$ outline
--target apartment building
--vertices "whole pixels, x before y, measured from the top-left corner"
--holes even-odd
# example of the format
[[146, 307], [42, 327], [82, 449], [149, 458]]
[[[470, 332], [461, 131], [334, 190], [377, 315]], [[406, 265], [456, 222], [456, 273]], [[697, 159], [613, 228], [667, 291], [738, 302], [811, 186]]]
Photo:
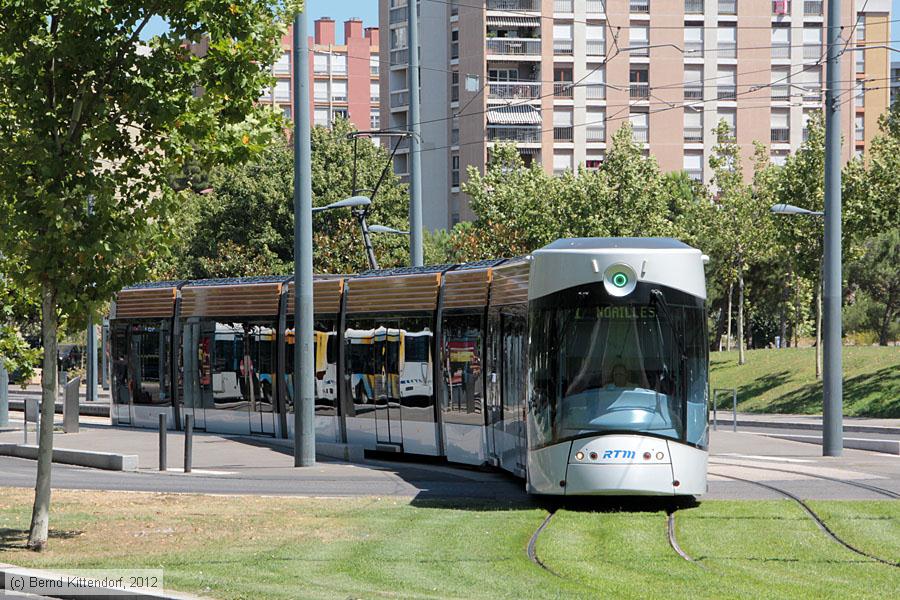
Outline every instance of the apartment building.
[[[344, 43], [338, 44], [336, 40], [336, 25], [333, 19], [325, 17], [314, 21], [314, 35], [310, 41], [310, 69], [313, 125], [329, 126], [337, 117], [348, 119], [360, 130], [375, 130], [380, 128], [379, 43], [379, 28], [365, 27], [360, 19], [352, 19], [344, 22]], [[293, 97], [293, 35], [290, 29], [282, 39], [282, 54], [273, 66], [273, 73], [276, 79], [274, 87], [263, 92], [260, 101], [281, 109], [287, 118], [291, 118]]]
[[[626, 120], [632, 124], [634, 136], [666, 171], [684, 170], [697, 180], [710, 181], [708, 160], [716, 141], [711, 129], [723, 118], [732, 128], [746, 158], [745, 171], [750, 171], [754, 140], [767, 144], [773, 162], [780, 163], [803, 142], [807, 119], [822, 107], [825, 75], [825, 0], [419, 0], [420, 12], [424, 189], [428, 227], [445, 227], [473, 216], [459, 188], [469, 164], [483, 170], [493, 144], [514, 141], [526, 162], [538, 161], [548, 172], [560, 173], [580, 166], [595, 168], [601, 164], [612, 135]], [[877, 130], [877, 117], [888, 107], [888, 50], [877, 48], [858, 52], [857, 47], [877, 46], [889, 40], [890, 0], [843, 1], [842, 33], [849, 50], [842, 55], [838, 100], [841, 104], [845, 160], [864, 150]], [[406, 0], [380, 0], [380, 22], [387, 33], [381, 41], [383, 122], [390, 127], [406, 128], [408, 111]], [[406, 176], [408, 157], [399, 155], [394, 170]]]

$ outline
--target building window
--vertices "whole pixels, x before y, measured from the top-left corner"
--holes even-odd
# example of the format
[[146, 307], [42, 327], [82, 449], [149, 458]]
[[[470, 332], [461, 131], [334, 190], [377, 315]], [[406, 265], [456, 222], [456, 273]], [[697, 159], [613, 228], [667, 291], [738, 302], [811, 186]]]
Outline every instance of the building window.
[[553, 116], [554, 124], [554, 140], [558, 142], [573, 142], [573, 113], [572, 109], [558, 108], [554, 112]]
[[456, 188], [460, 187], [460, 158], [458, 154], [453, 154], [451, 157], [451, 187]]
[[860, 74], [865, 73], [866, 68], [865, 65], [865, 51], [859, 50], [854, 53], [856, 54], [855, 61], [855, 72]]
[[683, 158], [683, 166], [684, 170], [691, 179], [695, 181], [703, 181], [703, 156], [702, 152], [685, 152]]
[[790, 142], [790, 113], [789, 109], [779, 108], [773, 108], [771, 111], [771, 135], [770, 139], [771, 143], [786, 144]]
[[370, 83], [370, 100], [373, 102], [378, 102], [380, 98], [380, 84], [376, 82], [374, 83]]
[[347, 73], [347, 59], [346, 55], [340, 54], [336, 54], [331, 57], [332, 74], [343, 75]]
[[855, 115], [855, 141], [859, 142], [863, 142], [865, 140], [865, 136], [864, 115]]
[[285, 119], [289, 121], [291, 120], [291, 115], [292, 113], [291, 106], [286, 105], [281, 107], [282, 111], [282, 114]]
[[291, 97], [291, 88], [289, 79], [279, 79], [275, 81], [274, 94], [275, 100], [280, 101], [290, 101]]
[[866, 39], [866, 14], [859, 14], [857, 18], [856, 29], [856, 36], [858, 41], [862, 41]]
[[686, 107], [684, 111], [684, 143], [699, 143], [703, 141], [703, 109], [695, 110], [690, 107]]
[[553, 29], [553, 47], [555, 55], [573, 55], [573, 24], [554, 24]]
[[642, 25], [632, 23], [629, 29], [629, 44], [631, 49], [629, 53], [632, 56], [649, 56], [649, 50], [649, 27]]
[[407, 30], [405, 26], [390, 29], [390, 46], [391, 50], [394, 50], [407, 48]]
[[718, 100], [731, 101], [736, 101], [736, 68], [733, 66], [719, 66], [717, 72], [717, 96]]
[[321, 74], [328, 73], [329, 68], [328, 66], [329, 62], [329, 58], [327, 54], [321, 53], [314, 53], [314, 72]]
[[629, 114], [629, 120], [632, 126], [633, 140], [637, 143], [649, 143], [649, 114], [645, 112], [638, 112]]
[[823, 56], [822, 43], [822, 27], [818, 25], [804, 26], [803, 33], [803, 59], [806, 61], [817, 61]]
[[332, 97], [333, 101], [342, 102], [347, 101], [347, 81], [332, 81]]
[[459, 102], [459, 74], [456, 70], [451, 73], [451, 102]]
[[736, 137], [736, 109], [732, 108], [719, 108], [717, 112], [717, 117], [718, 117], [716, 125], [717, 127], [719, 122], [724, 121], [728, 128], [728, 133], [732, 138]]
[[378, 76], [380, 73], [380, 59], [378, 55], [372, 55], [370, 58], [370, 74], [373, 76]]
[[686, 65], [684, 69], [684, 100], [703, 100], [703, 66]]
[[348, 111], [347, 109], [334, 109], [332, 116], [332, 122], [333, 122], [340, 118], [346, 120], [349, 118]]
[[775, 165], [780, 167], [785, 165], [788, 156], [787, 152], [782, 150], [772, 151], [770, 154], [770, 161]]
[[327, 127], [330, 123], [329, 112], [327, 108], [314, 108], [314, 124], [318, 126], [323, 126]]
[[605, 67], [602, 65], [589, 65], [586, 66], [589, 70], [582, 85], [585, 89], [586, 93], [587, 100], [600, 100], [605, 99]]
[[774, 59], [789, 59], [791, 50], [790, 37], [790, 26], [773, 26], [771, 33], [771, 57]]
[[573, 94], [573, 71], [571, 67], [554, 67], [554, 96], [558, 98], [572, 98]]
[[586, 27], [586, 54], [589, 56], [605, 56], [605, 25], [596, 25], [588, 24]]
[[455, 29], [451, 31], [450, 52], [450, 59], [459, 59], [459, 30]]
[[585, 127], [586, 137], [586, 142], [591, 143], [604, 143], [606, 136], [606, 125], [605, 120], [606, 112], [604, 109], [588, 108], [586, 115]]
[[314, 100], [317, 101], [327, 102], [329, 98], [329, 86], [327, 81], [314, 81]]
[[717, 32], [717, 54], [718, 58], [727, 58], [732, 59], [736, 58], [737, 44], [737, 31], [735, 26], [719, 25]]
[[703, 49], [703, 27], [690, 25], [684, 27], [684, 48], [685, 56], [697, 58], [702, 57]]
[[570, 152], [555, 152], [553, 158], [553, 167], [555, 175], [562, 175], [567, 171], [571, 171], [573, 168], [573, 154]]
[[370, 114], [370, 128], [373, 130], [380, 130], [380, 109], [372, 108]]
[[630, 82], [629, 95], [632, 100], [646, 100], [649, 96], [649, 71], [646, 65], [632, 65], [629, 71], [629, 84]]
[[771, 71], [771, 97], [773, 101], [788, 101], [791, 95], [790, 78], [791, 72], [789, 67], [773, 67]]
[[275, 74], [290, 74], [290, 52], [283, 52], [279, 57], [273, 66], [273, 70]]

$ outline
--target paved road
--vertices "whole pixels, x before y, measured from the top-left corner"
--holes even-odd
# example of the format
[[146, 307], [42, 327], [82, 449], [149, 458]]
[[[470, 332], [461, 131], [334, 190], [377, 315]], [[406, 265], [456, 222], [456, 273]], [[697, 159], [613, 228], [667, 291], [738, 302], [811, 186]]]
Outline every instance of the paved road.
[[[183, 442], [180, 434], [169, 433], [169, 471], [161, 474], [156, 470], [156, 432], [94, 425], [82, 428], [81, 434], [58, 435], [55, 442], [61, 447], [138, 453], [142, 470], [135, 473], [102, 471], [55, 464], [53, 486], [62, 489], [99, 489], [159, 492], [319, 496], [391, 495], [422, 500], [467, 498], [519, 502], [528, 502], [522, 481], [502, 473], [432, 464], [371, 460], [359, 465], [324, 459], [313, 469], [294, 469], [290, 448], [275, 445], [264, 439], [226, 437], [209, 434], [196, 434], [193, 474], [177, 472]], [[748, 432], [719, 431], [712, 434], [709, 491], [705, 499], [778, 498], [775, 492], [719, 476], [726, 475], [763, 482], [784, 488], [804, 498], [831, 499], [878, 499], [878, 494], [842, 483], [820, 479], [815, 475], [869, 484], [900, 493], [900, 459], [894, 456], [847, 449], [841, 458], [822, 458], [820, 446], [764, 437]], [[34, 486], [35, 462], [5, 457], [0, 458], [1, 485], [28, 487]], [[0, 441], [19, 441], [21, 432], [0, 434]]]

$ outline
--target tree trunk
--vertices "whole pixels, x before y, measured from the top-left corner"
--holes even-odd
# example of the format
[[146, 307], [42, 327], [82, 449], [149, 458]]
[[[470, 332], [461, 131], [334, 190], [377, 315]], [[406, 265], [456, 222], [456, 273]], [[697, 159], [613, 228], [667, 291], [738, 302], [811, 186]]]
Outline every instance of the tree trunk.
[[50, 498], [51, 494], [51, 477], [55, 404], [57, 392], [58, 330], [55, 290], [50, 284], [45, 282], [42, 287], [41, 328], [44, 355], [41, 382], [42, 387], [38, 459], [34, 503], [29, 537], [27, 545], [31, 550], [40, 551], [45, 548], [48, 538]]
[[746, 360], [744, 344], [744, 282], [743, 273], [741, 272], [738, 277], [738, 298], [737, 337], [739, 356], [739, 365], [745, 364]]
[[816, 290], [816, 334], [815, 375], [817, 380], [821, 380], [822, 376], [822, 322], [823, 318], [822, 295], [822, 282], [819, 280]]
[[885, 312], [882, 321], [879, 333], [879, 346], [887, 346], [890, 329], [893, 319], [894, 294], [892, 289], [885, 305]]
[[728, 308], [726, 332], [726, 352], [731, 350], [732, 315], [733, 309], [733, 289], [734, 285], [732, 282], [729, 287], [728, 300]]

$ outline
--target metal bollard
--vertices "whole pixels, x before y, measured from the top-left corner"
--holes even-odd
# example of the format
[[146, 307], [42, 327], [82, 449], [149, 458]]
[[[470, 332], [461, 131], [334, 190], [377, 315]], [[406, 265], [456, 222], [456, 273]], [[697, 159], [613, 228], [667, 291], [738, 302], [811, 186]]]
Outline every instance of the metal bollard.
[[714, 395], [712, 404], [713, 406], [713, 430], [717, 432], [717, 404], [715, 396]]
[[736, 418], [737, 410], [737, 397], [736, 388], [732, 390], [733, 402], [733, 432], [737, 432], [737, 416]]
[[184, 473], [190, 473], [192, 469], [192, 446], [193, 424], [193, 415], [186, 415], [185, 420], [184, 456]]
[[159, 471], [166, 471], [167, 465], [167, 415], [163, 414], [159, 414]]

